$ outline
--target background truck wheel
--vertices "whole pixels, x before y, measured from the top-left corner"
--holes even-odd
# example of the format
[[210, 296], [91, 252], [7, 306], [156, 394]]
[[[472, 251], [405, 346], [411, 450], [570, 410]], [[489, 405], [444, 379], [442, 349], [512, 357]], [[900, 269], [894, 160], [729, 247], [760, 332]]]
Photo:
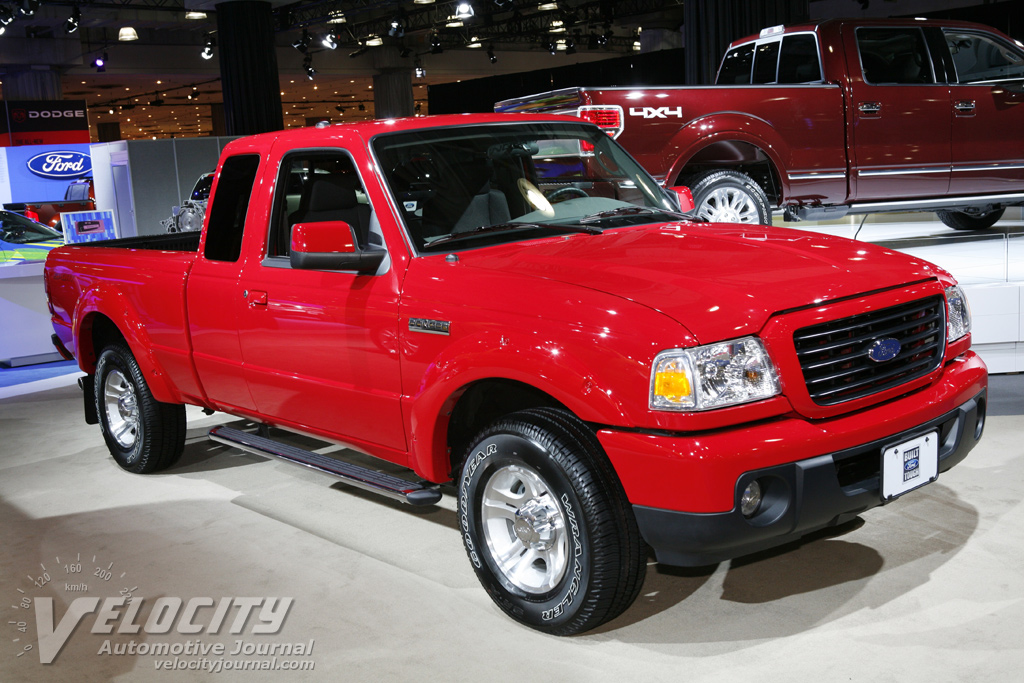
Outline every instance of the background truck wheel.
[[106, 347], [98, 359], [94, 386], [96, 405], [104, 440], [115, 460], [123, 469], [140, 474], [155, 472], [171, 466], [177, 461], [183, 451], [186, 427], [185, 406], [156, 401], [151, 394], [136, 360], [125, 343], [119, 342]]
[[957, 211], [936, 211], [937, 215], [941, 222], [951, 228], [958, 230], [977, 230], [986, 229], [993, 226], [1004, 214], [1006, 208], [1000, 208], [984, 213], [975, 215]]
[[688, 179], [683, 184], [690, 188], [695, 204], [695, 214], [711, 222], [771, 224], [771, 213], [767, 197], [761, 187], [750, 177], [738, 171], [726, 170], [714, 170], [699, 174]]
[[618, 616], [634, 601], [640, 589], [646, 568], [646, 551], [628, 500], [594, 433], [569, 413], [551, 409], [534, 409], [515, 413], [487, 427], [474, 441], [467, 454], [459, 484], [459, 518], [466, 550], [482, 585], [498, 606], [514, 619], [533, 628], [557, 635], [570, 635], [589, 630]]

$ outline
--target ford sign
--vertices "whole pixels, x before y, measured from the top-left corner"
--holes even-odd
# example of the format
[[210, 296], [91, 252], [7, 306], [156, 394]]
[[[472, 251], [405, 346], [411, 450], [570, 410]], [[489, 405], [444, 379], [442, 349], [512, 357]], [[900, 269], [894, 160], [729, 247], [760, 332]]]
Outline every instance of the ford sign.
[[27, 167], [34, 174], [43, 178], [56, 179], [68, 179], [77, 178], [91, 173], [91, 157], [87, 154], [75, 151], [51, 151], [34, 156], [27, 161]]
[[897, 357], [901, 350], [901, 344], [897, 339], [893, 338], [878, 339], [869, 347], [867, 354], [870, 359], [875, 362], [883, 362], [891, 360]]

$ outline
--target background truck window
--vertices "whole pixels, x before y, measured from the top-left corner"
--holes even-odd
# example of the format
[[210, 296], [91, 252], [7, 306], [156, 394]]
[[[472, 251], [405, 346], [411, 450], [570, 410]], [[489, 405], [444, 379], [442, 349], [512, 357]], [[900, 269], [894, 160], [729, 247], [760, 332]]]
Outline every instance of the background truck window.
[[922, 31], [917, 28], [859, 28], [856, 33], [864, 79], [868, 84], [922, 84], [935, 82], [931, 67], [931, 62]]
[[959, 83], [970, 83], [1006, 79], [1018, 79], [1024, 77], [1024, 55], [1019, 51], [991, 37], [975, 33], [949, 30], [945, 30], [944, 34], [955, 66]]

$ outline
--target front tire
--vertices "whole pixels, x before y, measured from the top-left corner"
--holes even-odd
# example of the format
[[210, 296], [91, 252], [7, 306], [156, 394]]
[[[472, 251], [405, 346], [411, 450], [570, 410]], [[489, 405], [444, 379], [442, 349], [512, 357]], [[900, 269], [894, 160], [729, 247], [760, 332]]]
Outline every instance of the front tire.
[[155, 472], [172, 466], [183, 453], [186, 428], [185, 405], [161, 403], [153, 398], [139, 365], [125, 342], [118, 342], [105, 348], [98, 359], [94, 384], [96, 407], [100, 425], [108, 449], [119, 466], [128, 471], [140, 474]]
[[771, 224], [771, 212], [766, 194], [756, 182], [744, 173], [731, 170], [712, 170], [694, 176], [685, 183], [690, 188], [695, 204], [694, 212], [706, 221], [716, 223], [734, 223]]
[[941, 222], [947, 226], [956, 230], [983, 230], [991, 227], [1004, 215], [1005, 207], [978, 214], [970, 214], [958, 211], [937, 211], [936, 213]]
[[634, 601], [640, 589], [646, 568], [646, 555], [632, 509], [611, 466], [593, 432], [571, 414], [553, 409], [536, 409], [517, 412], [495, 422], [475, 439], [463, 466], [459, 486], [459, 520], [466, 549], [480, 582], [499, 607], [514, 619], [534, 629], [557, 635], [571, 635], [592, 629], [618, 616]]

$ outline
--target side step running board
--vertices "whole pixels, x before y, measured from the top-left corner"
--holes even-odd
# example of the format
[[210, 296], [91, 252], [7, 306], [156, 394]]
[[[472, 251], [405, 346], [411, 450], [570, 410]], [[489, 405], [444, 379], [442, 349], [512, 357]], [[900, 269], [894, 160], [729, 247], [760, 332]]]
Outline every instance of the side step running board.
[[274, 458], [310, 469], [339, 479], [351, 485], [413, 505], [431, 505], [439, 502], [442, 497], [441, 492], [426, 482], [413, 482], [289, 445], [265, 437], [220, 425], [209, 432], [209, 438], [213, 441], [259, 455]]

